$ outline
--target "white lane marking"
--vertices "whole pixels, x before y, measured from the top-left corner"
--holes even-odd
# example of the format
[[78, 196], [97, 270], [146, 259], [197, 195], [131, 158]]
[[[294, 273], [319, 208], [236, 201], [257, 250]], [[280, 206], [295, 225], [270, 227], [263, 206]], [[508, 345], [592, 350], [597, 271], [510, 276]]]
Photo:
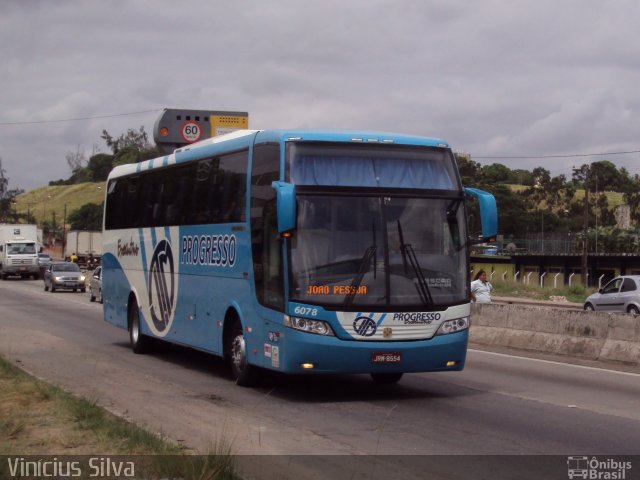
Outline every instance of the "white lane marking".
[[541, 359], [539, 359], [528, 357], [491, 352], [483, 350], [477, 350], [469, 348], [468, 350], [471, 352], [504, 357], [515, 358], [549, 364], [566, 366], [571, 367], [589, 370], [594, 370], [602, 372], [638, 377], [640, 377], [640, 374], [631, 372], [626, 372], [615, 370], [611, 370], [604, 368], [586, 366]]

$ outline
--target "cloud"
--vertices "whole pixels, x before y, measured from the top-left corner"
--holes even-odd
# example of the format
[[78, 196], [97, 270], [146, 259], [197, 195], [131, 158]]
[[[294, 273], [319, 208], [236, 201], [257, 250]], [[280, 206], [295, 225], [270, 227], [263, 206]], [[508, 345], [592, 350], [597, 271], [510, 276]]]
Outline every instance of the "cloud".
[[[70, 176], [64, 155], [82, 145], [88, 153], [97, 148], [107, 150], [99, 136], [104, 128], [114, 135], [142, 126], [151, 134], [156, 113], [72, 122], [12, 126], [5, 123], [87, 117], [165, 108], [186, 108], [249, 111], [252, 128], [359, 128], [443, 137], [475, 157], [573, 154], [640, 149], [635, 126], [640, 124], [640, 101], [636, 92], [640, 79], [640, 38], [635, 20], [640, 15], [640, 4], [628, 0], [586, 5], [581, 1], [526, 0], [512, 3], [494, 0], [460, 1], [313, 0], [302, 3], [292, 0], [221, 2], [142, 0], [106, 2], [66, 2], [5, 2], [0, 23], [2, 110], [0, 114], [0, 153], [12, 187], [35, 188], [55, 179]], [[590, 158], [557, 160], [498, 160], [516, 169], [540, 166], [562, 173]], [[634, 166], [637, 156], [607, 158], [619, 165]]]

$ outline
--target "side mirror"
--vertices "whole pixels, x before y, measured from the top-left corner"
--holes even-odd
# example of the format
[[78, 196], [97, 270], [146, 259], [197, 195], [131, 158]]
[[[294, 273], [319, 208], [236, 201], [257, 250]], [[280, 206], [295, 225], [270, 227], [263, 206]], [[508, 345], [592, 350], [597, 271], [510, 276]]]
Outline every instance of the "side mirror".
[[296, 209], [295, 188], [293, 184], [279, 181], [272, 181], [272, 187], [276, 190], [277, 196], [277, 204], [278, 230], [280, 233], [295, 229]]
[[464, 190], [465, 194], [477, 200], [480, 213], [481, 229], [482, 231], [478, 238], [473, 240], [477, 243], [485, 242], [494, 239], [497, 234], [498, 220], [497, 208], [495, 198], [493, 195], [485, 191], [473, 188], [465, 188]]

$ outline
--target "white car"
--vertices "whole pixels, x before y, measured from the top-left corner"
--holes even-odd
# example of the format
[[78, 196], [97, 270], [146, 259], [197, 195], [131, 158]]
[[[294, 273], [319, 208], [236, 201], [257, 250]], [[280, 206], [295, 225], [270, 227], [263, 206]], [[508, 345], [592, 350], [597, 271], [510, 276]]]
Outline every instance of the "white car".
[[632, 275], [628, 276], [620, 276], [613, 279], [597, 292], [589, 296], [584, 303], [584, 310], [592, 311], [621, 312], [636, 314], [640, 314], [640, 275]]
[[103, 303], [102, 288], [101, 289], [102, 279], [102, 267], [97, 267], [93, 272], [90, 279], [89, 288], [89, 298], [92, 303], [98, 298], [99, 303]]

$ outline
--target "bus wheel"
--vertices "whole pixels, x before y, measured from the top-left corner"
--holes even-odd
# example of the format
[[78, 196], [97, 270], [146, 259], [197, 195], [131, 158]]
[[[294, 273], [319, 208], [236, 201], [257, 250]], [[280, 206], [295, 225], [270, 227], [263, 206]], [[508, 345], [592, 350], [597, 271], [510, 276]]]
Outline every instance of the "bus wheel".
[[375, 384], [394, 384], [398, 382], [402, 377], [404, 373], [372, 373], [371, 376]]
[[130, 344], [134, 353], [139, 354], [147, 353], [150, 349], [152, 339], [142, 334], [140, 328], [139, 310], [136, 302], [134, 300], [129, 309], [129, 328]]
[[235, 380], [237, 385], [249, 387], [256, 383], [256, 367], [249, 364], [247, 360], [246, 347], [242, 326], [239, 320], [236, 320], [233, 329], [233, 333], [230, 339], [230, 343], [228, 346], [228, 350], [232, 374]]

